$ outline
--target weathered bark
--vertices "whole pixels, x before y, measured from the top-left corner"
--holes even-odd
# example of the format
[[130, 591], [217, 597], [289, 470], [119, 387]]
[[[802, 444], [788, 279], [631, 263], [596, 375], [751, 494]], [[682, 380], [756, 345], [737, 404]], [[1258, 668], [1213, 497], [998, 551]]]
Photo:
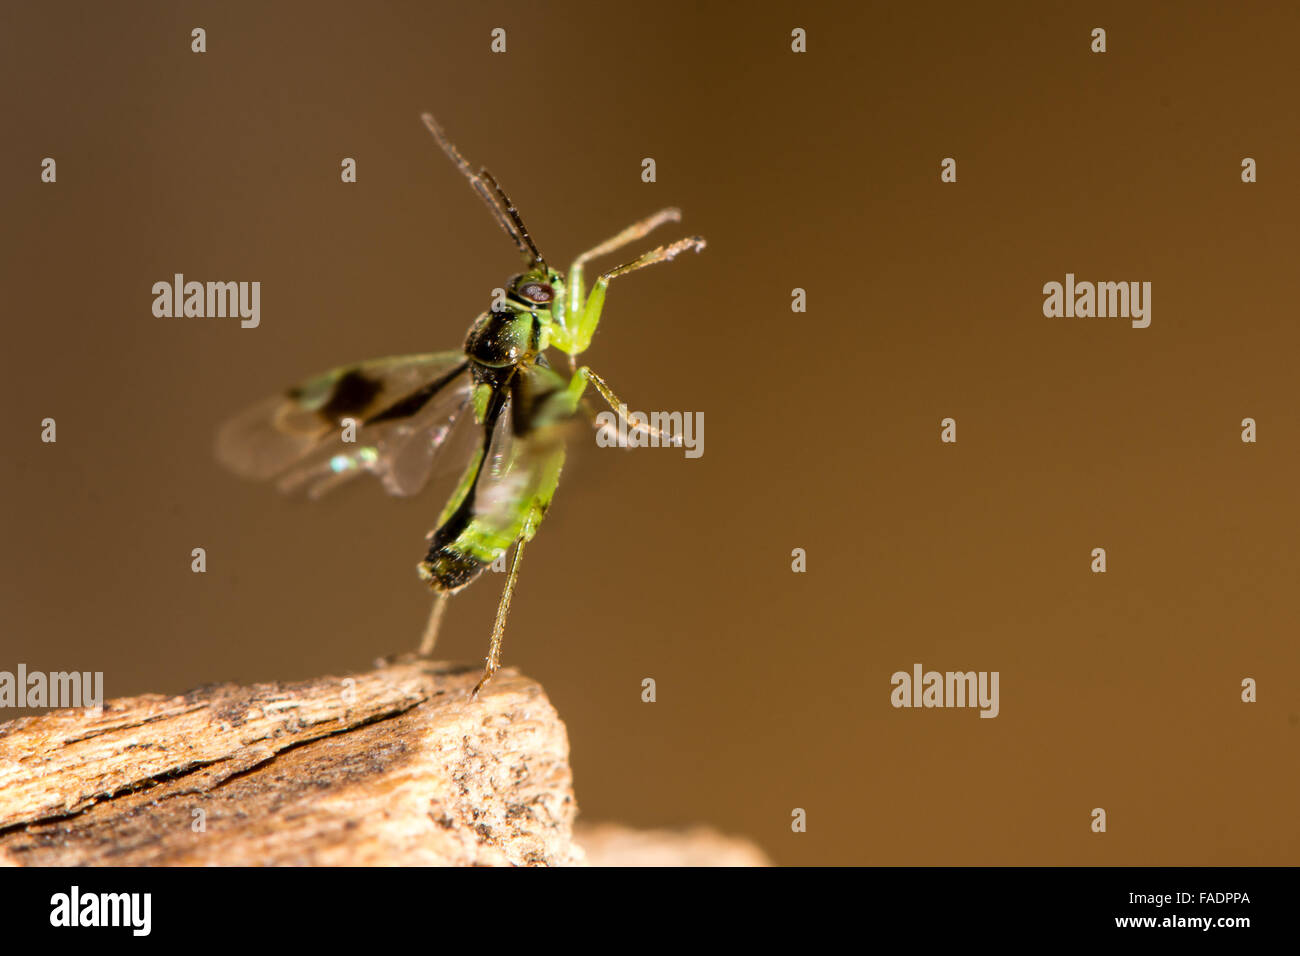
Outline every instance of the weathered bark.
[[0, 728], [0, 845], [10, 861], [24, 864], [223, 865], [302, 864], [569, 864], [582, 860], [571, 839], [575, 809], [565, 729], [539, 686], [506, 670], [474, 702], [467, 698], [479, 672], [408, 660], [344, 678], [325, 677], [300, 683], [210, 686], [173, 698], [151, 695], [108, 702], [98, 715], [69, 710], [16, 721]]
[[[291, 683], [207, 686], [177, 697], [150, 695], [109, 701], [99, 712], [61, 711], [0, 724], [0, 863], [19, 865], [363, 865], [581, 864], [586, 856], [573, 837], [576, 809], [565, 728], [540, 686], [510, 670], [501, 671], [476, 702], [467, 697], [480, 672], [406, 657], [363, 673]], [[594, 863], [763, 862], [710, 834], [651, 838], [618, 828], [593, 829]]]

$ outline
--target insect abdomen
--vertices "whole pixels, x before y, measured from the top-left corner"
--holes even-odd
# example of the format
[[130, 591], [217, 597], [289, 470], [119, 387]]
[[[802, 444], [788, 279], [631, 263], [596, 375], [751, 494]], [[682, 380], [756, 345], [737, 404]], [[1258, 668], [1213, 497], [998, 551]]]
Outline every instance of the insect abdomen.
[[442, 546], [432, 545], [428, 554], [418, 565], [418, 572], [421, 578], [428, 583], [432, 590], [450, 592], [457, 591], [472, 582], [491, 562], [485, 562], [457, 546], [457, 542], [453, 541]]
[[425, 558], [418, 567], [418, 574], [435, 590], [452, 592], [464, 587], [509, 549], [515, 539], [514, 530], [494, 530], [486, 527], [474, 517], [462, 526], [451, 520], [436, 530]]

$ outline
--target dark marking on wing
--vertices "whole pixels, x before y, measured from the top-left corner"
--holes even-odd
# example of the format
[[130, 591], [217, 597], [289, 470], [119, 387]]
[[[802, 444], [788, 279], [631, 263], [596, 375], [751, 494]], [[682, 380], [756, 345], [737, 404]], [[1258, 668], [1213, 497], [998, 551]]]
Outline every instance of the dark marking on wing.
[[417, 413], [443, 388], [467, 369], [468, 361], [458, 365], [437, 379], [425, 385], [367, 419], [364, 424], [369, 426], [380, 422], [409, 417]]
[[[382, 381], [374, 379], [355, 369], [350, 369], [339, 377], [335, 382], [328, 398], [316, 411], [321, 418], [332, 424], [341, 418], [361, 412], [370, 404], [383, 387]], [[295, 387], [289, 391], [288, 397], [300, 402], [304, 394], [301, 388]]]

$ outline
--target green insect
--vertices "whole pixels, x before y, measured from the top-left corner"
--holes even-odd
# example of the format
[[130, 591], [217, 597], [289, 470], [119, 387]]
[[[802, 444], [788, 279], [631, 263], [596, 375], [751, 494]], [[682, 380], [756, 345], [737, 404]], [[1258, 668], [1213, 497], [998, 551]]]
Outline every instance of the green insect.
[[[438, 143], [478, 193], [524, 257], [526, 270], [511, 278], [491, 308], [474, 319], [462, 350], [380, 359], [334, 369], [247, 409], [219, 430], [217, 458], [236, 473], [258, 479], [278, 478], [283, 491], [305, 489], [312, 498], [362, 473], [376, 474], [389, 494], [413, 495], [427, 483], [436, 457], [461, 415], [470, 410], [478, 434], [474, 453], [429, 537], [428, 549], [416, 570], [436, 596], [419, 653], [431, 654], [447, 600], [514, 547], [494, 625], [485, 670], [471, 696], [476, 696], [499, 667], [504, 629], [525, 546], [535, 536], [555, 492], [564, 460], [566, 426], [588, 409], [582, 397], [590, 384], [621, 417], [627, 408], [598, 374], [574, 360], [590, 346], [611, 280], [706, 245], [694, 236], [655, 248], [599, 275], [588, 294], [584, 287], [584, 269], [589, 261], [627, 246], [664, 223], [680, 221], [678, 209], [662, 209], [574, 259], [567, 276], [548, 265], [534, 243], [513, 203], [486, 168], [475, 171], [428, 113], [421, 117]], [[550, 347], [568, 355], [569, 376], [558, 374], [546, 357]], [[624, 422], [629, 427], [672, 442], [646, 424]]]

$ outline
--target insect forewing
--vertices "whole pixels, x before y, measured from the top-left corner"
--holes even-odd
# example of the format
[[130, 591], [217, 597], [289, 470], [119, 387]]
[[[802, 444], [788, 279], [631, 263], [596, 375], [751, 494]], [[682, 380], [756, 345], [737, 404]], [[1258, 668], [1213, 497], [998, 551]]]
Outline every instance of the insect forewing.
[[[482, 527], [506, 537], [518, 536], [526, 517], [525, 508], [536, 499], [544, 505], [549, 501], [563, 463], [567, 422], [545, 413], [546, 397], [562, 390], [564, 382], [550, 369], [535, 367], [520, 373], [525, 377], [506, 405], [495, 429], [487, 463], [479, 479], [475, 501], [475, 517]], [[516, 401], [524, 402], [524, 413], [513, 407]], [[522, 435], [516, 430], [521, 426], [527, 428]]]
[[257, 479], [279, 478], [280, 488], [290, 491], [305, 487], [313, 498], [363, 472], [379, 475], [388, 493], [405, 496], [417, 492], [428, 479], [434, 458], [470, 399], [471, 383], [464, 355], [458, 351], [380, 359], [336, 369], [313, 378], [279, 396], [261, 401], [227, 423], [217, 434], [217, 459], [237, 474]]
[[483, 473], [483, 478], [494, 480], [502, 477], [509, 467], [512, 442], [512, 431], [510, 402], [508, 398], [494, 427]]

